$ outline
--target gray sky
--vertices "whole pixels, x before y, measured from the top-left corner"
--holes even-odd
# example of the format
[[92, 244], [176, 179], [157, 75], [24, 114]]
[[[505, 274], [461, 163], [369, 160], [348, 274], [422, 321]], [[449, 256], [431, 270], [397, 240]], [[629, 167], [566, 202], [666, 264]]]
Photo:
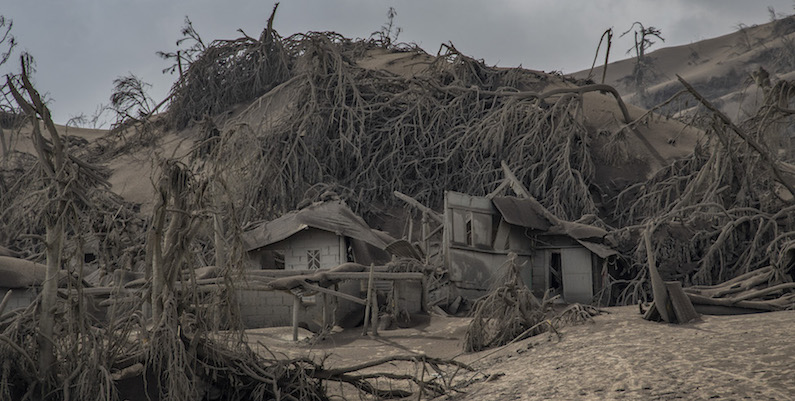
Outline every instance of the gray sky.
[[[635, 21], [661, 29], [666, 42], [657, 44], [654, 48], [685, 44], [734, 32], [740, 23], [751, 25], [769, 22], [768, 6], [788, 15], [793, 12], [793, 0], [746, 1], [742, 0], [499, 0], [484, 1], [464, 0], [282, 0], [273, 26], [284, 37], [297, 32], [332, 30], [349, 37], [367, 37], [384, 23], [390, 5], [397, 10], [395, 25], [403, 29], [398, 40], [418, 44], [429, 53], [435, 54], [441, 43], [451, 41], [462, 52], [491, 64], [509, 67], [521, 65], [531, 69], [569, 73], [589, 68], [600, 36], [605, 29], [613, 26], [615, 34], [611, 60], [626, 58], [624, 51], [632, 45], [631, 35], [617, 39]], [[157, 50], [173, 51], [186, 14], [205, 41], [240, 37], [237, 28], [258, 37], [273, 6], [273, 1], [236, 0], [224, 1], [198, 0], [5, 0], [0, 13], [14, 20], [13, 32], [19, 43], [19, 49], [29, 51], [37, 61], [34, 79], [38, 89], [49, 94], [54, 120], [60, 124], [81, 113], [92, 114], [99, 104], [108, 102], [114, 78], [133, 73], [152, 85], [150, 93], [157, 103], [165, 97], [175, 76], [160, 73], [168, 64], [155, 55]], [[17, 58], [0, 68], [0, 74], [19, 70]]]

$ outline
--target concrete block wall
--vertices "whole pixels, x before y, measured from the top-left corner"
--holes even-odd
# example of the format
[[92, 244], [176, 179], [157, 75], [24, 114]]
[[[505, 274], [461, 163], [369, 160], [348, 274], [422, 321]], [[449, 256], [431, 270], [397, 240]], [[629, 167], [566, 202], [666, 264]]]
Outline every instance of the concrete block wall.
[[287, 240], [283, 241], [283, 245], [285, 257], [285, 270], [301, 270], [308, 269], [308, 253], [311, 249], [319, 251], [320, 257], [320, 268], [333, 268], [345, 262], [345, 255], [341, 253], [344, 248], [339, 245], [344, 239], [331, 232], [315, 229], [308, 229], [294, 235]]
[[249, 328], [285, 326], [291, 325], [292, 321], [292, 315], [293, 297], [289, 294], [279, 291], [258, 291], [238, 289], [237, 294], [240, 305], [240, 312], [244, 327]]
[[[243, 326], [249, 328], [292, 326], [293, 295], [280, 291], [259, 291], [238, 289], [237, 294]], [[311, 297], [307, 297], [302, 303], [299, 313], [299, 324], [312, 330], [319, 329], [323, 321], [322, 294]], [[326, 320], [328, 324], [339, 323], [345, 316], [359, 308], [358, 304], [345, 300], [337, 300], [335, 305], [331, 295], [326, 297], [329, 302], [327, 309], [328, 316]], [[351, 280], [340, 283], [339, 291], [361, 297], [358, 281]], [[310, 302], [310, 298], [314, 298], [314, 302]]]

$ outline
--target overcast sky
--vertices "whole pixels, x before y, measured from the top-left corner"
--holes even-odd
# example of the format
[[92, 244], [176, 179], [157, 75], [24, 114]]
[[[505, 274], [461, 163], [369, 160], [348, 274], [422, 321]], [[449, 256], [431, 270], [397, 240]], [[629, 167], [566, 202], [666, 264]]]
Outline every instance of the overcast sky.
[[[282, 0], [273, 26], [284, 37], [297, 32], [332, 30], [349, 37], [367, 37], [384, 23], [389, 6], [396, 8], [395, 25], [402, 28], [399, 40], [418, 44], [429, 53], [435, 54], [441, 43], [451, 41], [462, 52], [491, 64], [509, 67], [521, 65], [532, 69], [570, 73], [589, 68], [600, 36], [605, 29], [612, 27], [616, 33], [611, 60], [627, 57], [622, 53], [632, 45], [632, 37], [617, 38], [635, 21], [661, 29], [666, 42], [657, 44], [655, 48], [685, 44], [734, 32], [740, 23], [751, 25], [769, 22], [768, 5], [783, 13], [793, 13], [793, 0], [743, 0], [465, 0]], [[147, 0], [4, 0], [0, 13], [14, 21], [13, 33], [19, 42], [18, 49], [30, 52], [37, 61], [35, 80], [38, 89], [49, 94], [54, 119], [60, 124], [81, 113], [92, 114], [99, 104], [108, 102], [114, 78], [133, 73], [152, 85], [150, 93], [157, 103], [165, 97], [175, 76], [160, 73], [168, 64], [155, 55], [157, 50], [173, 51], [186, 14], [205, 41], [238, 38], [238, 28], [255, 37], [259, 35], [273, 6], [273, 1]], [[19, 69], [15, 59], [0, 69], [3, 74]]]

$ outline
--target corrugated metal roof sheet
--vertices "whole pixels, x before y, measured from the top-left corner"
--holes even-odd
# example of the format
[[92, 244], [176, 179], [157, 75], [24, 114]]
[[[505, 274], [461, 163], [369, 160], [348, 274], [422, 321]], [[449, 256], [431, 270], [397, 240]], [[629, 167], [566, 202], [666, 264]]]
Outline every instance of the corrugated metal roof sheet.
[[[545, 232], [552, 235], [565, 235], [578, 240], [601, 240], [607, 233], [607, 231], [595, 226], [574, 222], [564, 221], [556, 218], [547, 210], [543, 206], [533, 199], [520, 198], [514, 197], [494, 197], [492, 201], [506, 222], [510, 224], [529, 228]], [[556, 221], [550, 221], [553, 217]]]
[[512, 197], [494, 197], [492, 201], [504, 219], [507, 223], [542, 231], [548, 231], [552, 226], [554, 222], [550, 222], [544, 215], [543, 211], [537, 209], [541, 206], [531, 200], [522, 198]]
[[386, 249], [388, 244], [394, 241], [388, 234], [371, 229], [362, 218], [356, 215], [342, 201], [331, 201], [327, 202], [317, 202], [303, 209], [290, 212], [274, 220], [262, 223], [254, 228], [243, 233], [242, 238], [246, 250], [251, 251], [286, 239], [297, 233], [310, 227], [328, 231], [341, 236], [355, 238], [381, 249]]

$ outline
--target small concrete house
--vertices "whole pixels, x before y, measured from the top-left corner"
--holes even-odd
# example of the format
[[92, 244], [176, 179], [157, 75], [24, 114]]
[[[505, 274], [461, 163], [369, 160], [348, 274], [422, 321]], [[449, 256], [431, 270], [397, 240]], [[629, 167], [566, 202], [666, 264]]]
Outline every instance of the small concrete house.
[[[314, 203], [302, 209], [290, 212], [274, 220], [261, 223], [243, 234], [243, 241], [252, 269], [293, 271], [297, 274], [311, 274], [313, 270], [327, 270], [348, 262], [352, 262], [364, 265], [384, 265], [392, 259], [387, 249], [390, 244], [400, 243], [386, 233], [371, 229], [362, 218], [354, 214], [341, 200]], [[246, 328], [290, 325], [294, 296], [281, 291], [258, 291], [238, 290], [243, 321]], [[304, 326], [314, 328], [323, 318], [316, 296], [302, 298], [302, 306], [299, 319]], [[351, 315], [362, 316], [361, 307], [353, 302], [344, 299], [335, 301], [333, 320], [339, 322]], [[348, 280], [340, 283], [336, 290], [359, 297], [367, 290], [360, 281]], [[402, 294], [411, 294], [407, 289]]]
[[510, 197], [479, 197], [448, 191], [445, 195], [443, 248], [445, 263], [449, 270], [451, 279], [465, 297], [475, 298], [484, 294], [499, 281], [505, 272], [500, 271], [508, 259], [508, 253], [517, 254], [516, 263], [522, 266], [521, 275], [525, 283], [538, 296], [542, 296], [548, 290], [554, 294], [560, 294], [565, 302], [590, 303], [597, 292], [601, 289], [606, 276], [605, 261], [618, 253], [604, 244], [606, 231], [597, 227], [573, 222], [561, 221], [533, 199]]
[[388, 262], [391, 258], [385, 249], [396, 240], [384, 232], [371, 229], [362, 218], [356, 215], [341, 201], [316, 202], [303, 209], [290, 212], [274, 220], [262, 223], [243, 234], [243, 242], [252, 264], [252, 268], [265, 269], [308, 270], [332, 268], [346, 262], [354, 262], [367, 265], [371, 263], [380, 264]]

